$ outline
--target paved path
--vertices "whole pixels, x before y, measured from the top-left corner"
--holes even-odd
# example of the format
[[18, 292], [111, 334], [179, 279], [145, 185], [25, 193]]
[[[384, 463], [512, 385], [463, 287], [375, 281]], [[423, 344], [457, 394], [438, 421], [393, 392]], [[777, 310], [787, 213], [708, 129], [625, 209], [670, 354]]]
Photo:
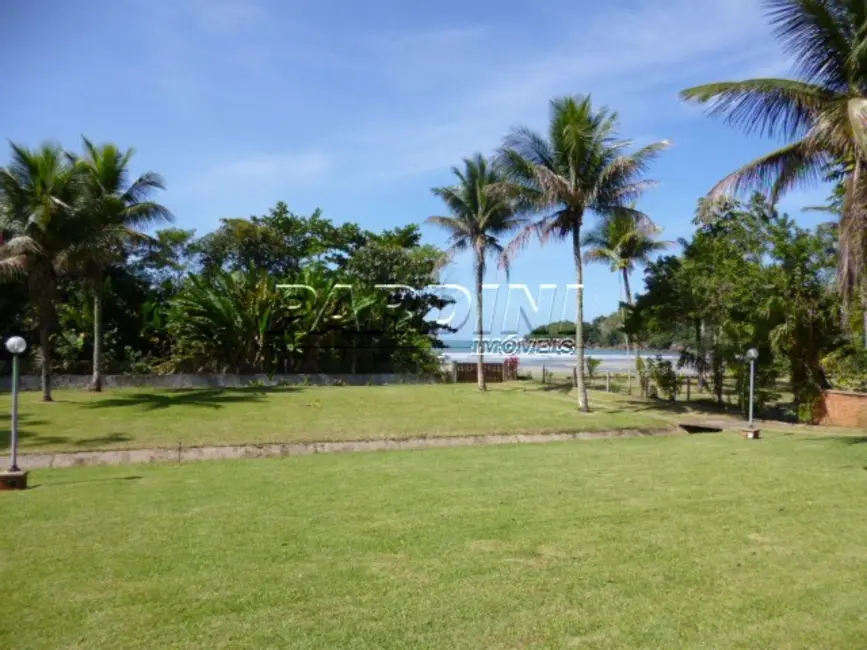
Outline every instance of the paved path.
[[298, 456], [322, 453], [363, 452], [395, 450], [409, 450], [434, 448], [558, 442], [609, 438], [669, 435], [679, 432], [675, 427], [665, 428], [619, 430], [594, 432], [469, 436], [310, 443], [283, 443], [171, 448], [31, 454], [19, 455], [19, 465], [26, 470], [98, 465], [115, 465], [166, 462], [182, 463], [191, 461]]

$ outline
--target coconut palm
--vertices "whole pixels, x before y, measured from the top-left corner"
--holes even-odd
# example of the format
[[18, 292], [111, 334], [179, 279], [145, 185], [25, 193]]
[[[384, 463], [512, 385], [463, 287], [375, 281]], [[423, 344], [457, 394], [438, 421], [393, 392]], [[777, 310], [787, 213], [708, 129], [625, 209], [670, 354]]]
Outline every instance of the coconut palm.
[[103, 354], [102, 315], [105, 268], [122, 258], [124, 249], [127, 244], [150, 239], [139, 230], [149, 226], [172, 221], [172, 215], [165, 207], [147, 199], [154, 191], [164, 189], [162, 177], [149, 171], [130, 183], [129, 163], [134, 153], [133, 148], [123, 151], [113, 144], [97, 146], [83, 137], [84, 156], [72, 159], [81, 182], [80, 210], [83, 226], [87, 233], [74, 252], [76, 260], [88, 279], [92, 291], [94, 336], [93, 345], [93, 372], [90, 389], [100, 391], [102, 387], [101, 371]]
[[786, 53], [794, 59], [796, 79], [767, 78], [708, 84], [684, 90], [681, 94], [684, 99], [707, 105], [710, 115], [724, 115], [729, 124], [775, 138], [784, 138], [788, 144], [746, 165], [720, 181], [709, 193], [713, 197], [759, 189], [768, 192], [774, 202], [793, 187], [824, 180], [828, 169], [840, 170], [844, 189], [840, 218], [838, 283], [847, 301], [856, 295], [867, 267], [867, 4], [862, 0], [765, 0], [768, 18]]
[[[633, 301], [629, 277], [636, 266], [649, 263], [651, 255], [666, 249], [671, 243], [655, 239], [662, 231], [651, 220], [641, 217], [634, 205], [628, 210], [617, 210], [604, 216], [596, 228], [585, 235], [582, 242], [585, 249], [584, 263], [593, 263], [608, 264], [612, 272], [619, 274], [623, 284], [626, 305], [632, 307]], [[626, 340], [628, 353], [631, 339], [627, 333]]]
[[498, 169], [480, 154], [463, 160], [464, 170], [455, 167], [451, 170], [458, 181], [454, 186], [432, 188], [433, 193], [444, 201], [450, 212], [451, 216], [430, 216], [427, 221], [448, 231], [451, 252], [472, 250], [474, 257], [475, 290], [477, 307], [477, 332], [479, 349], [477, 361], [477, 378], [479, 390], [486, 391], [483, 351], [483, 282], [488, 254], [496, 254], [501, 260], [504, 250], [498, 238], [519, 225], [513, 206], [503, 194], [495, 191], [503, 180]]
[[23, 276], [27, 278], [29, 294], [37, 307], [43, 401], [52, 401], [51, 388], [51, 368], [52, 360], [51, 337], [55, 322], [54, 300], [56, 293], [58, 275], [68, 268], [71, 251], [82, 236], [74, 208], [79, 190], [74, 171], [61, 148], [47, 144], [34, 150], [12, 143], [12, 157], [8, 166], [0, 169], [0, 232], [5, 236], [0, 249], [0, 281]]
[[649, 165], [668, 145], [667, 141], [651, 144], [630, 154], [631, 142], [618, 137], [618, 115], [605, 108], [594, 110], [590, 96], [560, 98], [551, 102], [551, 118], [547, 137], [526, 128], [515, 129], [506, 139], [499, 156], [507, 178], [506, 195], [514, 199], [520, 214], [542, 214], [537, 219], [529, 223], [509, 246], [507, 257], [524, 247], [534, 235], [543, 243], [551, 238], [571, 239], [577, 278], [576, 344], [578, 409], [589, 412], [584, 373], [583, 308], [583, 270], [581, 254], [581, 230], [586, 215], [591, 211], [603, 216], [619, 210], [644, 218], [640, 212], [628, 206], [651, 184], [642, 178]]

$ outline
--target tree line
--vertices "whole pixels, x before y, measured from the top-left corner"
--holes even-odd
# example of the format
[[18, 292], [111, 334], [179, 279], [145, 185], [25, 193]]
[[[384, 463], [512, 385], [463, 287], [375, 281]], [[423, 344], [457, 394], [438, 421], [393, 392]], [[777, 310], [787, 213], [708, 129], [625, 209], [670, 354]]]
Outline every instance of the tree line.
[[[627, 350], [622, 309], [613, 313], [599, 316], [589, 321], [585, 321], [583, 329], [586, 346], [593, 348], [614, 348]], [[544, 340], [561, 340], [574, 339], [575, 333], [575, 323], [571, 321], [556, 321], [535, 328], [527, 335], [527, 339]], [[661, 346], [653, 349], [666, 350], [668, 346]]]
[[691, 367], [722, 404], [725, 377], [735, 376], [737, 395], [744, 395], [749, 372], [743, 353], [751, 347], [759, 351], [757, 382], [759, 403], [776, 399], [775, 389], [781, 377], [787, 377], [802, 419], [810, 420], [814, 402], [824, 390], [833, 386], [848, 388], [867, 379], [867, 359], [860, 336], [859, 320], [842, 321], [843, 301], [834, 279], [840, 253], [837, 233], [830, 223], [811, 230], [800, 228], [786, 214], [781, 214], [759, 193], [747, 201], [716, 202], [712, 207], [700, 203], [695, 221], [696, 231], [690, 240], [681, 240], [682, 254], [664, 256], [649, 264], [645, 271], [645, 290], [637, 299], [626, 320], [625, 330], [640, 341], [666, 334], [677, 338], [681, 366]]
[[[100, 390], [105, 366], [116, 372], [430, 372], [436, 368], [440, 326], [424, 317], [432, 310], [445, 308], [450, 302], [423, 289], [433, 283], [445, 259], [443, 251], [423, 243], [417, 225], [373, 233], [353, 223], [336, 225], [317, 211], [309, 216], [294, 215], [282, 201], [262, 217], [223, 219], [215, 232], [197, 238], [194, 231], [168, 227], [147, 235], [148, 230], [174, 219], [167, 209], [151, 198], [165, 186], [160, 175], [149, 172], [131, 180], [128, 166], [134, 153], [111, 144], [97, 146], [85, 139], [81, 156], [49, 144], [34, 150], [12, 144], [11, 162], [0, 170], [0, 278], [5, 282], [0, 297], [0, 332], [24, 334], [36, 348], [45, 400], [51, 400], [51, 372], [92, 371], [91, 389]], [[392, 286], [398, 283], [423, 290], [413, 291]], [[294, 291], [281, 285], [304, 285]]]
[[[769, 197], [770, 206], [794, 187], [826, 178], [837, 183], [831, 210], [840, 214], [835, 233], [836, 292], [832, 296], [808, 250], [815, 243], [811, 235], [774, 216], [766, 226], [766, 254], [776, 256], [770, 266], [780, 271], [773, 280], [791, 292], [786, 300], [765, 302], [760, 309], [778, 312], [779, 318], [766, 317], [758, 328], [747, 305], [758, 308], [755, 295], [743, 295], [744, 304], [728, 313], [718, 304], [712, 319], [685, 317], [696, 305], [675, 302], [696, 292], [670, 293], [670, 327], [697, 327], [692, 363], [699, 369], [711, 368], [719, 376], [723, 356], [712, 352], [721, 341], [774, 349], [791, 360], [791, 372], [803, 405], [824, 382], [819, 359], [836, 333], [818, 334], [820, 323], [829, 315], [830, 304], [839, 299], [841, 317], [835, 320], [852, 346], [862, 345], [855, 337], [859, 328], [867, 340], [867, 79], [867, 19], [862, 0], [828, 0], [821, 2], [766, 0], [768, 20], [794, 63], [798, 79], [757, 79], [706, 84], [682, 91], [682, 99], [707, 106], [710, 115], [723, 116], [730, 125], [789, 141], [785, 146], [744, 166], [719, 182], [700, 203], [698, 221], [718, 229], [721, 213], [742, 216], [746, 211], [731, 202], [759, 189]], [[651, 184], [644, 176], [650, 164], [668, 145], [663, 141], [632, 152], [630, 142], [619, 137], [616, 113], [593, 106], [588, 96], [554, 99], [548, 129], [543, 134], [521, 126], [508, 135], [490, 163], [477, 156], [465, 161], [463, 170], [455, 168], [456, 186], [435, 190], [445, 201], [452, 215], [432, 219], [450, 232], [454, 247], [474, 250], [477, 303], [482, 304], [481, 280], [487, 255], [495, 255], [505, 267], [513, 255], [535, 237], [543, 243], [552, 237], [571, 240], [578, 286], [583, 285], [582, 229], [586, 216], [594, 214], [603, 219], [598, 232], [588, 242], [587, 262], [607, 260], [624, 277], [624, 311], [633, 307], [628, 281], [631, 238], [617, 238], [618, 231], [643, 233], [653, 249], [659, 247], [651, 220], [634, 203]], [[687, 248], [682, 276], [710, 271], [706, 289], [720, 290], [713, 254], [734, 244], [723, 236], [702, 231]], [[579, 288], [575, 324], [578, 408], [589, 410], [585, 385], [583, 291]], [[638, 336], [642, 330], [638, 316], [631, 313], [625, 336]], [[654, 266], [648, 279], [650, 294], [659, 296], [653, 286], [661, 281]], [[732, 325], [745, 333], [731, 337], [721, 331]], [[860, 359], [863, 350], [852, 348], [845, 360]], [[518, 234], [507, 245], [500, 238], [514, 229]], [[486, 388], [479, 358], [479, 389]], [[859, 325], [849, 316], [857, 310], [863, 315]]]

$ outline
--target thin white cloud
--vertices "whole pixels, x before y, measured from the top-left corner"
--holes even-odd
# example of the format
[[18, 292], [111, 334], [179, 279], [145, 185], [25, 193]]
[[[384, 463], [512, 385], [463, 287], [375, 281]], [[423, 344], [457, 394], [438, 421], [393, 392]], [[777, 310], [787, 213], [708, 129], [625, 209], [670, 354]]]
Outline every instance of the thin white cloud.
[[[593, 12], [570, 11], [568, 4], [555, 13], [526, 11], [526, 19], [497, 25], [459, 24], [411, 29], [351, 28], [283, 21], [291, 36], [274, 35], [272, 23], [279, 22], [259, 4], [230, 0], [183, 0], [162, 7], [174, 17], [176, 30], [166, 29], [158, 41], [164, 46], [162, 88], [169, 95], [208, 111], [209, 90], [218, 87], [231, 97], [236, 83], [245, 83], [252, 74], [268, 80], [261, 94], [270, 95], [270, 84], [304, 89], [303, 98], [289, 102], [293, 124], [319, 123], [318, 129], [283, 129], [281, 138], [292, 139], [292, 151], [300, 146], [323, 153], [328, 160], [316, 173], [332, 173], [335, 186], [361, 186], [371, 182], [385, 182], [444, 169], [475, 151], [490, 152], [512, 125], [543, 126], [550, 97], [592, 91], [596, 99], [620, 109], [628, 135], [664, 131], [665, 123], [701, 114], [678, 101], [677, 89], [719, 78], [748, 76], [759, 69], [779, 71], [781, 58], [755, 0], [676, 0], [627, 6], [600, 2]], [[193, 32], [181, 30], [177, 12], [196, 15]]]
[[[458, 53], [438, 49], [433, 80], [439, 82], [439, 92], [433, 91], [423, 109], [408, 112], [400, 105], [354, 126], [351, 132], [336, 134], [335, 142], [352, 144], [348, 151], [333, 150], [339, 167], [342, 161], [355, 169], [354, 155], [368, 159], [366, 180], [372, 177], [383, 180], [443, 169], [474, 150], [491, 151], [511, 125], [526, 123], [540, 127], [547, 113], [547, 100], [553, 96], [591, 91], [598, 99], [619, 108], [632, 127], [651, 128], [667, 117], [681, 117], [688, 112], [675, 95], [678, 88], [756, 67], [756, 60], [777, 61], [763, 18], [753, 2], [742, 0], [712, 0], [699, 3], [683, 0], [663, 4], [649, 3], [637, 11], [601, 8], [574, 26], [565, 22], [544, 47], [513, 45], [511, 54], [496, 52], [497, 36], [490, 30], [462, 31]], [[394, 68], [413, 68], [427, 48], [426, 44], [395, 61], [384, 74], [389, 79], [399, 77]], [[469, 59], [484, 71], [461, 84], [455, 83], [455, 72]]]
[[245, 157], [226, 155], [224, 162], [207, 166], [203, 172], [197, 173], [193, 177], [173, 188], [173, 194], [194, 196], [203, 193], [213, 196], [220, 196], [245, 192], [256, 192], [274, 196], [273, 202], [284, 196], [294, 188], [305, 187], [321, 183], [327, 179], [332, 169], [332, 159], [326, 154], [319, 152], [307, 152], [291, 154], [264, 154]]
[[331, 160], [328, 156], [320, 153], [306, 153], [299, 154], [261, 155], [256, 157], [238, 160], [229, 163], [216, 169], [215, 174], [219, 176], [230, 177], [239, 177], [243, 179], [262, 182], [304, 180], [308, 181], [323, 177], [330, 170]]
[[223, 35], [236, 33], [241, 30], [250, 30], [258, 28], [267, 22], [268, 14], [264, 7], [253, 0], [185, 0], [174, 4], [183, 8], [185, 3], [189, 16], [198, 27], [217, 35]]
[[265, 69], [272, 55], [269, 47], [261, 42], [259, 36], [269, 24], [269, 11], [257, 0], [152, 0], [137, 4], [139, 13], [136, 17], [146, 67], [152, 71], [145, 80], [154, 84], [155, 89], [178, 110], [199, 111], [206, 102], [214, 100], [214, 89], [226, 88], [228, 78], [239, 75], [256, 75]]

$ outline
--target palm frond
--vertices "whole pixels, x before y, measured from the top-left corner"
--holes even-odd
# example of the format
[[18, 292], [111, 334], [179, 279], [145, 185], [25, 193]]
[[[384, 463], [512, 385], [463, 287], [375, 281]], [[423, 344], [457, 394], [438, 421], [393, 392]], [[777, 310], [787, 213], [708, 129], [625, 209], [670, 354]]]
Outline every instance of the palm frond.
[[156, 190], [164, 190], [166, 189], [164, 180], [162, 176], [153, 172], [146, 172], [132, 183], [128, 189], [124, 192], [123, 199], [126, 202], [139, 202], [149, 198], [152, 193]]
[[450, 186], [448, 187], [440, 187], [432, 188], [432, 193], [443, 201], [452, 213], [456, 215], [462, 215], [473, 209], [468, 203], [467, 198], [463, 193], [461, 188], [456, 186]]
[[708, 195], [712, 201], [730, 195], [742, 195], [747, 192], [759, 191], [770, 195], [774, 203], [788, 190], [800, 183], [807, 183], [821, 180], [824, 166], [828, 163], [828, 156], [807, 140], [802, 140], [781, 148], [746, 165], [725, 178], [712, 188]]
[[25, 275], [29, 267], [29, 261], [26, 255], [17, 255], [0, 259], [0, 282], [21, 278]]
[[771, 138], [783, 137], [790, 139], [803, 136], [822, 112], [829, 102], [841, 99], [840, 95], [823, 87], [788, 79], [763, 78], [743, 81], [713, 83], [686, 89], [679, 94], [685, 100], [708, 105], [707, 113], [711, 116], [724, 116], [728, 124], [741, 128], [748, 134], [756, 132]]
[[616, 251], [610, 249], [599, 247], [594, 247], [584, 253], [583, 260], [584, 258], [585, 263], [598, 263], [609, 264], [616, 267], [620, 258]]
[[782, 44], [784, 51], [794, 59], [798, 74], [809, 83], [822, 85], [840, 92], [845, 92], [848, 87], [847, 67], [852, 53], [851, 34], [847, 36], [839, 0], [766, 0], [767, 14], [776, 37]]
[[[550, 142], [537, 132], [526, 127], [517, 127], [505, 138], [501, 152], [513, 152], [513, 156], [509, 156], [510, 160], [506, 162], [506, 168], [511, 170], [513, 162], [520, 159], [528, 162], [532, 165], [538, 165], [553, 169], [555, 165], [555, 153]], [[518, 165], [516, 169], [520, 169], [524, 166]]]
[[174, 216], [170, 210], [163, 206], [154, 202], [149, 201], [144, 203], [129, 204], [120, 211], [118, 215], [118, 219], [127, 229], [136, 228], [145, 228], [174, 222]]
[[503, 263], [508, 264], [514, 257], [519, 252], [525, 249], [532, 239], [536, 238], [539, 243], [544, 245], [550, 237], [553, 231], [552, 226], [555, 221], [554, 215], [551, 215], [525, 225], [505, 248], [502, 253]]
[[630, 155], [618, 155], [610, 160], [601, 171], [597, 182], [594, 187], [594, 193], [592, 199], [592, 204], [600, 206], [600, 211], [604, 211], [610, 207], [627, 204], [638, 200], [646, 190], [655, 185], [654, 181], [641, 178], [648, 170], [651, 163], [658, 158], [660, 154], [670, 147], [670, 141], [664, 140], [644, 147]]
[[45, 252], [38, 240], [26, 235], [20, 235], [11, 238], [4, 242], [0, 247], [0, 256], [25, 256], [29, 254], [40, 256]]
[[432, 192], [444, 202], [451, 212], [451, 216], [431, 216], [425, 222], [438, 226], [449, 233], [449, 242], [453, 250], [462, 250], [472, 247], [483, 260], [488, 248], [499, 250], [500, 246], [498, 237], [516, 228], [521, 222], [520, 216], [515, 211], [515, 201], [506, 193], [502, 169], [496, 163], [492, 164], [483, 156], [478, 153], [463, 160], [463, 169], [453, 168], [453, 174], [459, 181], [453, 186], [432, 188]]

